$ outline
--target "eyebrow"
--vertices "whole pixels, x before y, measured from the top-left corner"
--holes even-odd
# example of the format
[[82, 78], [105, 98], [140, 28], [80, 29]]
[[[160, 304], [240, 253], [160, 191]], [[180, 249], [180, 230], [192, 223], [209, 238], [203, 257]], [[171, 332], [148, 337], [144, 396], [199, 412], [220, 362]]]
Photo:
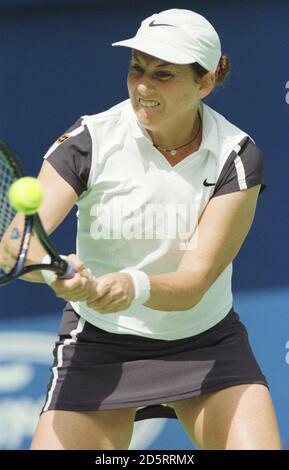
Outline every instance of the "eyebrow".
[[[170, 66], [174, 66], [174, 64], [167, 62], [163, 62], [165, 63], [161, 63], [156, 66], [159, 67], [163, 67]], [[141, 61], [136, 55], [132, 54], [132, 58], [136, 60], [137, 62], [141, 64]]]

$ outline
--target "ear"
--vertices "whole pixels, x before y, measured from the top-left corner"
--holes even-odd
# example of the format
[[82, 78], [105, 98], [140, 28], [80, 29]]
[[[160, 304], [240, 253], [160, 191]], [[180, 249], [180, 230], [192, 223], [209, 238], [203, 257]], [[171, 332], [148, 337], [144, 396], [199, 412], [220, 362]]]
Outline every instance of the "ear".
[[205, 75], [204, 75], [200, 82], [199, 87], [198, 93], [199, 95], [199, 99], [203, 99], [204, 98], [210, 94], [214, 88], [215, 84], [215, 75], [213, 72], [209, 72]]

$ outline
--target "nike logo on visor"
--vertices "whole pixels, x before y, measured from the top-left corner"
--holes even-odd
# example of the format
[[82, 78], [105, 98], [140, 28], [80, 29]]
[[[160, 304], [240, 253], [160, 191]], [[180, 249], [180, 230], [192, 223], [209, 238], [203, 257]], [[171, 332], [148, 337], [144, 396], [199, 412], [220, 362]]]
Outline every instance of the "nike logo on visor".
[[149, 26], [151, 27], [158, 26], [165, 26], [176, 27], [175, 25], [167, 24], [165, 24], [155, 23], [155, 20], [153, 20], [153, 22], [152, 20], [150, 24], [149, 22]]
[[207, 187], [210, 186], [215, 186], [216, 183], [208, 183], [206, 178], [203, 182], [203, 185]]

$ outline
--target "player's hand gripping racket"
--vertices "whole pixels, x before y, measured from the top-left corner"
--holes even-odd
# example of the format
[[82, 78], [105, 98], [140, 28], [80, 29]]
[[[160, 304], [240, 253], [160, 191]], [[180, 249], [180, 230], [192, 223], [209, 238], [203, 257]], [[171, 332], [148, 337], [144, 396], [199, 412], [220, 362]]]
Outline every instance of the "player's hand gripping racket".
[[[37, 212], [29, 215], [24, 215], [24, 226], [20, 231], [19, 227], [11, 225], [17, 211], [11, 206], [8, 196], [8, 191], [10, 187], [16, 180], [25, 176], [23, 171], [12, 152], [4, 142], [0, 140], [0, 286], [8, 283], [30, 272], [40, 270], [47, 270], [54, 271], [58, 277], [66, 279], [74, 277], [75, 272], [74, 267], [68, 263], [65, 259], [61, 258], [45, 231], [43, 227], [39, 216]], [[42, 246], [50, 257], [50, 262], [45, 264], [31, 264], [25, 267], [25, 263], [33, 229], [36, 234]], [[15, 249], [13, 252], [13, 266], [11, 269], [11, 257], [8, 270], [6, 269], [5, 258], [5, 240], [2, 239], [9, 228], [11, 242], [16, 243], [18, 255], [15, 257]]]

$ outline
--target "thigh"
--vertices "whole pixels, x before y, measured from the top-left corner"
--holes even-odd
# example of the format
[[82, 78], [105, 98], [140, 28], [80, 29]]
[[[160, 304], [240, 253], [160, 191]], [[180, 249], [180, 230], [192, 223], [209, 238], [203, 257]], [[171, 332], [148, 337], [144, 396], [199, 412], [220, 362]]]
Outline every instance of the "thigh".
[[133, 432], [134, 420], [136, 410], [132, 408], [125, 409], [85, 412], [54, 410], [50, 410], [43, 413], [40, 418], [32, 441], [31, 450], [121, 450], [128, 449]]
[[180, 422], [187, 433], [200, 449], [230, 450], [280, 450], [281, 446], [279, 433], [272, 401], [267, 387], [259, 384], [238, 385], [205, 395], [171, 403], [175, 410]]

